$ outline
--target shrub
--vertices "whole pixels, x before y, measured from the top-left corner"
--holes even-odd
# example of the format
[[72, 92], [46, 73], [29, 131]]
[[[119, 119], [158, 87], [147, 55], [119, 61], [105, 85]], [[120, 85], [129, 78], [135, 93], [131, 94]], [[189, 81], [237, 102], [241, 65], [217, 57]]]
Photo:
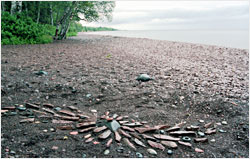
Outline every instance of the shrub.
[[31, 18], [24, 15], [23, 14], [11, 15], [7, 12], [3, 12], [1, 17], [1, 23], [2, 21], [1, 28], [1, 33], [2, 39], [1, 44], [5, 45], [10, 44], [15, 44], [13, 45], [22, 44], [27, 44], [50, 43], [53, 41], [52, 36], [54, 33], [56, 28], [54, 26], [48, 25], [43, 25], [33, 22]]

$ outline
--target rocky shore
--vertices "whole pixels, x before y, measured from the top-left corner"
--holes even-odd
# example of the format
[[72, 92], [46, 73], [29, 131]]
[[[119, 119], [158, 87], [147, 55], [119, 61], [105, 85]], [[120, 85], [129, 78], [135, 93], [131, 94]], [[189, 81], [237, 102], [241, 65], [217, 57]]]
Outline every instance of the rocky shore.
[[[56, 158], [109, 157], [165, 157], [184, 158], [188, 157], [209, 158], [231, 157], [229, 158], [249, 157], [249, 50], [195, 44], [136, 38], [92, 35], [80, 33], [77, 37], [44, 45], [34, 45], [2, 46], [1, 51], [1, 157], [37, 157]], [[140, 74], [147, 74], [154, 79], [144, 82], [136, 80]], [[127, 117], [119, 121], [119, 117]], [[115, 128], [111, 126], [114, 121]]]

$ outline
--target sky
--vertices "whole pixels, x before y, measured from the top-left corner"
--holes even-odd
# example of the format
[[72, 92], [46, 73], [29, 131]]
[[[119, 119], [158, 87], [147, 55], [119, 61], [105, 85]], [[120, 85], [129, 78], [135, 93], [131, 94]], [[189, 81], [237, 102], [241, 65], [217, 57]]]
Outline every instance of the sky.
[[88, 23], [81, 21], [84, 26], [90, 26], [99, 27], [99, 26], [115, 28], [121, 30], [248, 30], [249, 24], [249, 1], [241, 1], [236, 1], [116, 1], [116, 6], [113, 13], [113, 18], [111, 22], [105, 21], [96, 22], [92, 23]]

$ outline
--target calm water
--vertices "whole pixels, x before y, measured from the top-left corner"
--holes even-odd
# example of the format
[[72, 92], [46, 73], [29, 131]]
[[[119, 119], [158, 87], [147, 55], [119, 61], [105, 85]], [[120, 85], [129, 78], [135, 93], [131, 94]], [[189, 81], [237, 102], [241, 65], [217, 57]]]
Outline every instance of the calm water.
[[185, 31], [181, 30], [183, 31], [114, 31], [92, 32], [87, 33], [89, 34], [109, 35], [118, 36], [129, 37], [148, 38], [152, 39], [165, 40], [183, 42], [197, 43], [202, 44], [215, 45], [228, 47], [235, 48], [248, 49], [249, 47], [249, 35], [248, 31]]

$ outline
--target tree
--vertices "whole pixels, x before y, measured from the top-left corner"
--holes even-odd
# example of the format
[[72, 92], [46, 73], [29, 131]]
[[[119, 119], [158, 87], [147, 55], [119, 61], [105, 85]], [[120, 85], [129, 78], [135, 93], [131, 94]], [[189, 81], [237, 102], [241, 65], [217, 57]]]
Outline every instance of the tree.
[[15, 14], [16, 8], [17, 8], [16, 1], [11, 1], [11, 10], [10, 11], [11, 15]]
[[37, 12], [37, 18], [36, 22], [39, 23], [40, 17], [40, 1], [38, 1], [37, 4], [38, 11]]
[[115, 2], [103, 1], [75, 1], [71, 2], [67, 2], [68, 4], [64, 10], [64, 12], [60, 19], [58, 23], [60, 25], [61, 29], [59, 33], [58, 38], [59, 40], [64, 39], [66, 38], [66, 34], [67, 32], [71, 21], [78, 21], [83, 20], [89, 22], [101, 20], [105, 19], [111, 20], [112, 18], [112, 13], [115, 6]]

